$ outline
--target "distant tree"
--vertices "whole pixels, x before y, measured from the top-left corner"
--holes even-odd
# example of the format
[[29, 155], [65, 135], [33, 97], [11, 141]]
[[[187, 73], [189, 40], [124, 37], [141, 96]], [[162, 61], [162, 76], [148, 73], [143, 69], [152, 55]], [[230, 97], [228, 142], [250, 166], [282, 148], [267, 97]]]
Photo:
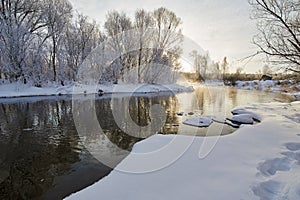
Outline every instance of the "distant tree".
[[227, 62], [227, 57], [224, 57], [222, 62], [221, 64], [221, 68], [223, 79], [229, 71], [228, 60]]
[[236, 69], [236, 75], [241, 75], [243, 71], [243, 68], [239, 67]]
[[199, 54], [196, 50], [193, 50], [190, 54], [190, 55], [194, 60], [194, 66], [196, 73], [199, 77], [200, 79], [205, 80], [206, 78], [208, 66], [208, 61], [209, 57], [208, 54], [203, 55]]
[[260, 51], [259, 53], [263, 53], [271, 57], [272, 61], [283, 65], [285, 69], [300, 73], [300, 5], [299, 0], [249, 0], [250, 5], [252, 5], [253, 9], [253, 17], [257, 22], [257, 27], [259, 32], [254, 38], [254, 43], [259, 47]]
[[258, 76], [256, 77], [261, 77], [262, 73], [263, 74], [261, 69], [259, 69], [255, 74]]
[[262, 69], [262, 73], [265, 74], [271, 74], [272, 72], [272, 71], [268, 65], [264, 65]]
[[210, 70], [210, 78], [213, 80], [221, 80], [222, 78], [222, 70], [219, 62], [212, 62], [209, 68]]

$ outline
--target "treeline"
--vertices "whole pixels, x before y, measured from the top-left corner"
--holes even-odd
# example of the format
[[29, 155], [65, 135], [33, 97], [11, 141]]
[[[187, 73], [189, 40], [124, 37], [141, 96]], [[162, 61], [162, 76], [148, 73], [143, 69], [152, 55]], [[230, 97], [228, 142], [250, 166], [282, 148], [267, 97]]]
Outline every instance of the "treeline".
[[216, 62], [211, 59], [208, 52], [204, 54], [200, 54], [198, 51], [194, 50], [190, 53], [190, 57], [192, 58], [193, 63], [194, 73], [181, 73], [189, 80], [195, 82], [200, 82], [210, 80], [224, 80], [227, 76], [229, 73], [229, 64], [226, 57], [225, 56], [221, 62]]
[[[37, 86], [54, 82], [62, 85], [76, 81], [79, 67], [95, 48], [107, 40], [102, 51], [110, 51], [119, 56], [108, 67], [99, 65], [99, 70], [102, 74], [100, 81], [116, 82], [127, 79], [132, 82], [155, 82], [155, 76], [149, 76], [149, 67], [152, 74], [161, 74], [163, 67], [157, 69], [150, 63], [157, 63], [163, 66], [169, 66], [169, 72], [179, 68], [179, 59], [181, 52], [180, 44], [182, 40], [181, 27], [181, 19], [172, 12], [164, 8], [160, 8], [151, 12], [141, 9], [136, 12], [133, 20], [123, 12], [112, 11], [107, 14], [103, 31], [95, 21], [89, 20], [87, 16], [78, 13], [74, 11], [71, 4], [66, 0], [1, 0], [0, 8], [0, 79], [12, 82], [19, 81], [26, 83], [30, 82]], [[125, 32], [134, 29], [135, 37], [129, 36]], [[134, 75], [128, 75], [128, 71], [134, 71]], [[139, 48], [130, 49], [132, 45]]]

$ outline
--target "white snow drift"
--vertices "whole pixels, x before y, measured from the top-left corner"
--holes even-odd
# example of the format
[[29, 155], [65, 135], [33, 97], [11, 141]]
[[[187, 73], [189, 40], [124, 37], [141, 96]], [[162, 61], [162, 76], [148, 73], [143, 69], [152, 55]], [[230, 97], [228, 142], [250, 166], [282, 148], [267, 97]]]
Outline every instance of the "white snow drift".
[[40, 88], [22, 84], [14, 83], [8, 84], [0, 85], [0, 98], [7, 97], [7, 98], [12, 97], [17, 97], [40, 96], [60, 95], [83, 94], [97, 94], [100, 89], [105, 93], [130, 93], [134, 92], [139, 93], [151, 93], [168, 92], [172, 92], [176, 93], [181, 92], [190, 92], [194, 91], [193, 87], [188, 87], [177, 84], [162, 85], [156, 84], [127, 84], [111, 85], [113, 84], [107, 85], [91, 85], [73, 84], [66, 86], [52, 86]]
[[[218, 143], [207, 157], [201, 160], [197, 157], [204, 142], [215, 142], [215, 137], [208, 138], [196, 137], [189, 149], [173, 164], [155, 172], [142, 174], [123, 173], [115, 170], [109, 175], [95, 184], [71, 196], [66, 199], [111, 199], [134, 200], [171, 199], [176, 200], [187, 199], [191, 200], [206, 199], [212, 200], [227, 199], [261, 200], [280, 199], [300, 199], [300, 127], [298, 113], [300, 113], [300, 102], [284, 104], [277, 103], [248, 106], [243, 110], [255, 113], [262, 116], [262, 123], [252, 126], [244, 125], [232, 135], [220, 137]], [[159, 151], [155, 147], [163, 147], [175, 138], [185, 140], [188, 136], [164, 135], [155, 135], [135, 145], [132, 153], [145, 153], [148, 149]], [[140, 160], [133, 160], [131, 154], [119, 164], [125, 166], [137, 166], [147, 168], [146, 164]], [[156, 162], [156, 160], [149, 160], [149, 162]], [[161, 155], [163, 160], [165, 155]]]

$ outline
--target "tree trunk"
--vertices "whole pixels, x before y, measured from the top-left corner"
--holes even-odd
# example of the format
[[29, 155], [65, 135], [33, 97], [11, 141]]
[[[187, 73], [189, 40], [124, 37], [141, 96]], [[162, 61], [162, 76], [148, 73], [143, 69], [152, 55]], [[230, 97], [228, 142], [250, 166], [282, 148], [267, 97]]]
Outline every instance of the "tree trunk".
[[52, 62], [53, 70], [53, 74], [54, 76], [53, 81], [56, 81], [57, 79], [56, 63], [56, 40], [54, 35], [52, 38], [53, 43]]

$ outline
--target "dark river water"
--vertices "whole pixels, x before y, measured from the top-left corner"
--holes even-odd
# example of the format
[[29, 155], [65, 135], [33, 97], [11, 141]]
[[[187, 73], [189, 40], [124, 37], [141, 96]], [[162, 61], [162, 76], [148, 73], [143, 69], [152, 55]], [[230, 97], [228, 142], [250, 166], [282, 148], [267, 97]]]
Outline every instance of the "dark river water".
[[[89, 118], [83, 119], [82, 126], [86, 126], [87, 137], [92, 139], [85, 138], [83, 143], [83, 135], [78, 133], [73, 117], [79, 113], [72, 113], [72, 97], [68, 96], [60, 97], [39, 97], [12, 99], [0, 99], [0, 199], [61, 199], [94, 183], [110, 173], [113, 167], [117, 165], [126, 155], [122, 155], [116, 158], [111, 156], [110, 168], [100, 162], [90, 153], [92, 149], [86, 148], [87, 144], [102, 153], [109, 155], [113, 150], [97, 136], [98, 133], [92, 130], [93, 125], [89, 126]], [[112, 99], [111, 95], [105, 95], [101, 97], [96, 97], [95, 106], [96, 115], [104, 136], [118, 148], [130, 151], [135, 143], [146, 137], [157, 133], [164, 134], [175, 134], [205, 136], [230, 134], [234, 132], [234, 128], [214, 123], [210, 129], [190, 127], [182, 124], [184, 120], [190, 117], [189, 113], [194, 116], [203, 115], [224, 118], [230, 116], [230, 112], [234, 107], [254, 103], [263, 103], [275, 101], [289, 102], [293, 100], [286, 96], [263, 92], [247, 91], [217, 87], [199, 87], [192, 93], [184, 93], [180, 94], [164, 93], [153, 95], [135, 95], [131, 96], [124, 94], [117, 96]], [[112, 107], [120, 109], [120, 117], [124, 119], [124, 125], [129, 117], [139, 126], [144, 127], [151, 123], [151, 105], [159, 104], [164, 108], [166, 115], [166, 122], [157, 130], [153, 128], [141, 129], [134, 136], [127, 134], [119, 124], [115, 122]], [[91, 99], [87, 96], [78, 96], [76, 101], [81, 103], [80, 112], [90, 112], [92, 108], [88, 106]], [[178, 116], [176, 112], [184, 112], [184, 116]], [[122, 115], [123, 110], [128, 115]]]

